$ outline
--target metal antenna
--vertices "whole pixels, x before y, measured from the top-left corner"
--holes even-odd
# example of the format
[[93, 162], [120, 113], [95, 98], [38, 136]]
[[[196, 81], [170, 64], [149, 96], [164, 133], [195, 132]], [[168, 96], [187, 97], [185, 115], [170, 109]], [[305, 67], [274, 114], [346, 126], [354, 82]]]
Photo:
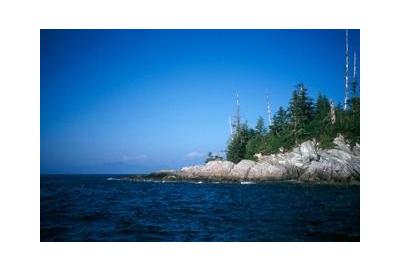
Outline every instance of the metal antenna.
[[356, 62], [357, 64], [356, 52], [354, 52], [353, 65], [353, 73], [352, 90], [352, 95], [355, 96], [356, 94], [357, 87], [356, 70]]
[[346, 43], [345, 62], [345, 95], [344, 106], [344, 110], [346, 110], [348, 109], [349, 87], [349, 55], [348, 36], [348, 31], [346, 28]]
[[333, 101], [334, 100], [330, 99], [330, 112], [331, 120], [331, 124], [335, 124], [336, 122], [335, 106]]
[[237, 102], [236, 106], [237, 104], [236, 113], [236, 133], [240, 128], [240, 108], [239, 93], [237, 93]]
[[270, 104], [269, 97], [267, 94], [267, 105], [268, 121], [270, 127], [272, 124], [271, 115]]

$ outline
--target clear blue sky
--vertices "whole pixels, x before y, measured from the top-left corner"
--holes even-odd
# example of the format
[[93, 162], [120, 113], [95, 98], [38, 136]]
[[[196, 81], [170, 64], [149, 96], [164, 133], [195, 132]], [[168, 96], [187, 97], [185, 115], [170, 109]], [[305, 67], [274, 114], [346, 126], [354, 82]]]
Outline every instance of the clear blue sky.
[[[315, 98], [320, 91], [337, 102], [342, 102], [344, 94], [344, 72], [345, 30], [41, 30], [41, 173], [142, 173], [165, 168], [175, 168], [202, 162], [206, 153], [225, 149], [229, 134], [228, 118], [234, 113], [236, 92], [240, 93], [242, 117], [253, 127], [259, 115], [266, 117], [266, 96], [269, 95], [273, 113], [280, 106], [286, 106], [296, 83], [303, 82], [309, 90], [310, 95]], [[356, 51], [359, 64], [359, 30], [349, 30], [350, 56]]]

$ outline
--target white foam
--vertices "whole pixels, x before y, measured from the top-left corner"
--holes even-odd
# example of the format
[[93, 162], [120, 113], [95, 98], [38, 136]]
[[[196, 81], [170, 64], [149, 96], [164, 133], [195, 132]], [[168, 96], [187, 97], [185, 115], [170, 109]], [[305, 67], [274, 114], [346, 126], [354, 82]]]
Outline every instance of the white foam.
[[118, 178], [108, 177], [110, 178], [108, 178], [105, 180], [112, 181], [121, 180]]
[[241, 181], [240, 184], [254, 184], [254, 182], [246, 181]]

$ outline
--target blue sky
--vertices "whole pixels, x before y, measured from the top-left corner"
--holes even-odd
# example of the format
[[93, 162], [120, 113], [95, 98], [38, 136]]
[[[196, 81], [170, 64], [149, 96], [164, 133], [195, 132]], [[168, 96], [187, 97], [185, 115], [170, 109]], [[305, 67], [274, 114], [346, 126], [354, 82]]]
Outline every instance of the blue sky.
[[[236, 91], [240, 94], [242, 117], [253, 127], [259, 115], [266, 117], [266, 98], [269, 94], [273, 113], [280, 106], [286, 106], [296, 83], [303, 82], [309, 90], [310, 95], [315, 98], [320, 91], [337, 102], [342, 102], [344, 94], [344, 64], [345, 30], [41, 30], [41, 173], [142, 173], [160, 169], [176, 168], [202, 162], [207, 152], [224, 150], [229, 136], [229, 118], [234, 112]], [[359, 30], [349, 30], [350, 56], [356, 51], [359, 64]]]

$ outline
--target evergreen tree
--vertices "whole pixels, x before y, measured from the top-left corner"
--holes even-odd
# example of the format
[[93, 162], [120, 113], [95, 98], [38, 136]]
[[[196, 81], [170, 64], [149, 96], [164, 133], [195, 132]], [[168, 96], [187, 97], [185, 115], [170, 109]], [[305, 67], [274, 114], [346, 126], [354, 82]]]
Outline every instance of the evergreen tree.
[[270, 128], [270, 132], [267, 135], [264, 140], [264, 145], [261, 152], [267, 154], [279, 152], [279, 148], [290, 149], [294, 145], [294, 141], [293, 137], [291, 133], [290, 126], [291, 121], [289, 113], [281, 105], [278, 110], [273, 117], [273, 123]]
[[317, 139], [319, 141], [322, 148], [327, 148], [332, 146], [332, 142], [335, 136], [331, 121], [330, 108], [330, 104], [329, 99], [325, 95], [319, 94], [317, 100], [315, 104], [315, 112], [314, 117], [307, 129], [308, 133], [312, 135], [312, 137]]
[[352, 119], [351, 117], [352, 125], [352, 129], [351, 127], [352, 134], [350, 139], [352, 142], [353, 143], [360, 143], [360, 97], [358, 96], [356, 96], [351, 99], [351, 107]]
[[278, 110], [273, 117], [273, 123], [270, 127], [270, 132], [275, 135], [279, 136], [283, 134], [288, 129], [289, 125], [289, 116], [286, 110], [281, 106], [280, 106]]
[[352, 144], [360, 142], [360, 96], [353, 96], [349, 101], [349, 109], [343, 110], [342, 105], [338, 103], [335, 110], [336, 122], [332, 124], [330, 112], [330, 103], [328, 98], [320, 93], [316, 99], [315, 108], [312, 100], [308, 95], [307, 90], [303, 84], [298, 84], [291, 98], [288, 108], [280, 107], [273, 117], [273, 122], [269, 129], [266, 129], [263, 118], [260, 116], [254, 129], [250, 128], [245, 124], [241, 125], [230, 140], [228, 146], [227, 159], [236, 163], [244, 159], [254, 159], [254, 153], [270, 154], [279, 152], [282, 150], [289, 150], [295, 145], [312, 138], [316, 138], [322, 148], [328, 148], [333, 146], [333, 140], [339, 132], [344, 135]]
[[246, 149], [245, 156], [246, 159], [254, 160], [255, 159], [254, 155], [257, 153], [258, 153], [262, 152], [262, 148], [264, 136], [260, 134], [256, 134], [256, 135], [250, 138], [246, 145]]
[[319, 94], [315, 105], [315, 119], [322, 120], [320, 121], [330, 120], [330, 103], [328, 99], [325, 95]]
[[255, 129], [256, 134], [259, 134], [264, 135], [266, 132], [265, 124], [264, 123], [264, 119], [260, 116], [257, 121], [257, 123]]
[[243, 124], [240, 128], [238, 128], [236, 132], [231, 139], [228, 145], [227, 154], [227, 160], [237, 163], [238, 162], [245, 158], [246, 154], [246, 147], [247, 143], [255, 133], [255, 131], [251, 129], [248, 128], [247, 124]]
[[298, 144], [301, 140], [305, 139], [311, 135], [307, 133], [306, 127], [312, 119], [313, 115], [313, 104], [312, 100], [308, 95], [307, 90], [302, 83], [297, 85], [295, 91], [293, 91], [292, 98], [289, 105], [289, 109], [291, 120], [291, 130], [293, 135], [295, 139], [295, 143]]
[[349, 100], [349, 106], [348, 110], [344, 110], [340, 107], [337, 111], [337, 119], [335, 127], [335, 135], [339, 133], [345, 137], [353, 144], [360, 142], [360, 97], [356, 96]]

